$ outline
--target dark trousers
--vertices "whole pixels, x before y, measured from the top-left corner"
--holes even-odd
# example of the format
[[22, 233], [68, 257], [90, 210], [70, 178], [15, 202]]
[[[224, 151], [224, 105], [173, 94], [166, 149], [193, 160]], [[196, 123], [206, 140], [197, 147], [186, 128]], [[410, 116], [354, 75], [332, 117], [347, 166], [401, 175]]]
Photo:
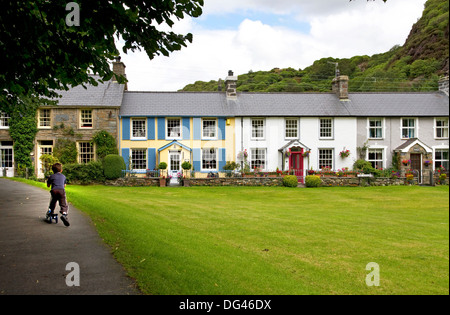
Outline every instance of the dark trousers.
[[68, 206], [66, 198], [65, 190], [63, 189], [56, 189], [50, 191], [51, 195], [51, 198], [49, 206], [49, 210], [53, 213], [57, 202], [59, 202], [60, 209], [60, 213], [66, 213], [67, 215], [68, 210]]

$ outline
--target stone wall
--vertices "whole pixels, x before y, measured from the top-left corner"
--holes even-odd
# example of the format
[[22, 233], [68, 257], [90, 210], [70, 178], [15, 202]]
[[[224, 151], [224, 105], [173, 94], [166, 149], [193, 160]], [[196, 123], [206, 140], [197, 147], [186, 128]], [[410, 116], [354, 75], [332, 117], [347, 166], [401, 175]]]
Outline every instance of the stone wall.
[[225, 177], [221, 178], [192, 178], [188, 181], [190, 186], [282, 186], [282, 177]]
[[160, 186], [160, 178], [152, 178], [132, 177], [124, 177], [126, 178], [121, 178], [114, 180], [107, 180], [104, 185], [111, 186], [132, 187], [145, 187], [156, 186], [156, 187]]
[[93, 135], [100, 130], [105, 130], [117, 139], [118, 134], [118, 120], [119, 108], [92, 108], [93, 128], [79, 128], [79, 117], [81, 108], [62, 108], [51, 108], [51, 121], [52, 125], [50, 129], [39, 129], [36, 138], [37, 141], [41, 140], [52, 140], [55, 142], [58, 138], [69, 137], [68, 133], [73, 132], [72, 137], [78, 141], [85, 141], [92, 140]]
[[[269, 186], [283, 186], [282, 181], [282, 177], [223, 177], [219, 178], [192, 178], [186, 181], [183, 186]], [[417, 180], [409, 181], [404, 178], [388, 178], [380, 177], [376, 178], [372, 177], [322, 177], [322, 187], [349, 187], [384, 186], [417, 185]], [[106, 181], [105, 185], [112, 186], [135, 187], [160, 187], [160, 178], [126, 177], [115, 180]], [[446, 180], [443, 184], [448, 184], [448, 180]]]
[[343, 186], [347, 187], [370, 186], [395, 186], [404, 185], [417, 184], [416, 180], [409, 182], [404, 178], [392, 178], [376, 177], [378, 178], [370, 177], [322, 177], [322, 187], [328, 187]]

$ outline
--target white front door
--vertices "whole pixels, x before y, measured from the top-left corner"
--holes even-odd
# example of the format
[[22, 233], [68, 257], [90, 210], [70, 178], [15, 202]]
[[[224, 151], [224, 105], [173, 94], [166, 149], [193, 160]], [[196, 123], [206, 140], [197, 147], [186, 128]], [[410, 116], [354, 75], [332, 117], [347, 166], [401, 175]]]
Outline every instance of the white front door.
[[173, 176], [170, 183], [174, 184], [178, 184], [178, 180], [179, 172], [181, 175], [181, 153], [179, 152], [169, 152], [169, 176]]
[[3, 176], [9, 177], [13, 177], [14, 175], [14, 163], [13, 148], [11, 147], [6, 147], [0, 146], [0, 176], [5, 177]]

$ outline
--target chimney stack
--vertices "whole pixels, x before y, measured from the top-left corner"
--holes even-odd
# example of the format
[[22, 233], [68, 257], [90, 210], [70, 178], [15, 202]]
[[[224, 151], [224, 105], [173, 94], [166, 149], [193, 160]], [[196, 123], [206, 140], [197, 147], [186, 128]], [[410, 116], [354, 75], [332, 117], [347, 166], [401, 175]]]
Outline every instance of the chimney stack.
[[444, 93], [448, 96], [449, 96], [449, 76], [447, 75], [438, 80], [440, 81], [438, 82], [439, 86], [439, 91], [440, 91]]
[[332, 89], [334, 93], [338, 96], [340, 100], [348, 100], [348, 87], [349, 77], [347, 76], [338, 76], [333, 79], [332, 84]]
[[[123, 76], [126, 77], [125, 69], [126, 67], [124, 63], [122, 61], [121, 63], [121, 58], [122, 57], [118, 56], [113, 63], [113, 73], [119, 76]], [[117, 82], [117, 80], [115, 76], [113, 76], [113, 82]], [[125, 83], [125, 90], [127, 90], [127, 83]]]
[[238, 77], [236, 76], [234, 76], [233, 71], [229, 70], [228, 75], [225, 80], [225, 87], [227, 99], [237, 99], [237, 83]]

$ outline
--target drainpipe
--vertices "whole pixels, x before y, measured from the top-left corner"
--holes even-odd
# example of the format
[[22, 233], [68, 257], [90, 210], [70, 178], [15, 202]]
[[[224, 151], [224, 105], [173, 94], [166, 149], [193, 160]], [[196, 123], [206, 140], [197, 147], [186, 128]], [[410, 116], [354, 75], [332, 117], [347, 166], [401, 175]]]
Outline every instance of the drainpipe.
[[[243, 145], [243, 117], [241, 117], [241, 153], [244, 150]], [[243, 161], [241, 161], [241, 170], [243, 170], [244, 164], [243, 166]]]

